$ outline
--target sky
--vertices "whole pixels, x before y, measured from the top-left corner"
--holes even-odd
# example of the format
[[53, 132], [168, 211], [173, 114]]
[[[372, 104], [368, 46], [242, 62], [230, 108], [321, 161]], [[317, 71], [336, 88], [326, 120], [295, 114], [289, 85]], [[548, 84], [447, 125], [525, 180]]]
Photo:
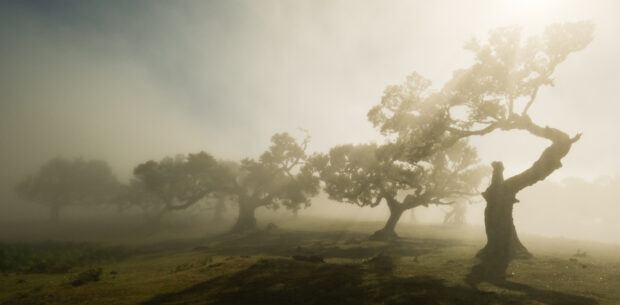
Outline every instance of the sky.
[[[564, 167], [549, 178], [581, 177], [592, 180], [600, 176], [616, 176], [619, 171], [620, 142], [618, 136], [620, 61], [619, 21], [615, 13], [620, 11], [620, 1], [527, 0], [415, 1], [2, 1], [0, 7], [0, 193], [10, 193], [14, 184], [52, 157], [81, 157], [107, 160], [120, 178], [127, 179], [136, 163], [171, 155], [206, 150], [219, 158], [236, 159], [258, 156], [268, 145], [272, 134], [286, 131], [300, 136], [299, 127], [307, 130], [312, 138], [310, 151], [325, 151], [337, 144], [381, 141], [381, 136], [366, 119], [367, 110], [379, 102], [385, 86], [399, 83], [414, 70], [433, 81], [434, 88], [440, 88], [456, 69], [468, 67], [474, 59], [462, 46], [473, 37], [484, 39], [490, 29], [502, 26], [521, 25], [526, 33], [539, 34], [547, 23], [590, 20], [596, 25], [594, 42], [559, 66], [555, 74], [556, 86], [543, 88], [529, 114], [539, 125], [549, 125], [573, 134], [583, 131], [583, 136], [563, 161]], [[474, 140], [483, 162], [504, 160], [507, 176], [529, 167], [548, 143], [525, 133], [498, 133]]]

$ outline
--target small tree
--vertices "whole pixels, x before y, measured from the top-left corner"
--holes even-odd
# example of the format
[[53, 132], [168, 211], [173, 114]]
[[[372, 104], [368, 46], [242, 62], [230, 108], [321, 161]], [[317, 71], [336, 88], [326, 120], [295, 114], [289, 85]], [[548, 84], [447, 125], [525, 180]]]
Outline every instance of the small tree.
[[333, 148], [325, 155], [317, 155], [313, 157], [312, 163], [325, 185], [324, 189], [330, 199], [360, 206], [375, 207], [385, 200], [391, 214], [384, 227], [373, 234], [372, 239], [384, 240], [396, 238], [395, 227], [404, 211], [420, 206], [427, 206], [431, 204], [442, 205], [451, 204], [459, 197], [477, 195], [476, 189], [484, 173], [483, 168], [475, 166], [477, 159], [476, 151], [462, 142], [458, 144], [443, 153], [437, 153], [415, 163], [402, 162], [394, 158], [396, 145], [387, 145], [379, 147], [375, 144], [355, 145], [344, 145]]
[[70, 205], [80, 206], [109, 203], [115, 198], [120, 189], [120, 184], [106, 162], [97, 160], [85, 160], [80, 158], [71, 160], [56, 158], [47, 162], [34, 174], [17, 184], [15, 189], [19, 197], [25, 200], [48, 206], [50, 210], [50, 221], [58, 222], [61, 209]]
[[318, 179], [314, 177], [310, 167], [304, 166], [307, 158], [305, 151], [310, 138], [306, 137], [303, 142], [299, 143], [287, 133], [279, 133], [273, 135], [271, 139], [272, 145], [256, 160], [247, 158], [241, 161], [237, 171], [236, 178], [231, 181], [230, 194], [234, 196], [239, 206], [239, 213], [237, 221], [232, 230], [234, 232], [239, 232], [256, 229], [255, 209], [261, 207], [276, 209], [281, 206], [293, 210], [310, 205], [310, 199], [318, 193], [319, 185]]
[[158, 162], [152, 160], [138, 165], [134, 170], [134, 178], [126, 190], [126, 201], [140, 206], [145, 210], [155, 214], [154, 219], [158, 220], [164, 215], [173, 211], [185, 210], [209, 196], [223, 191], [233, 175], [228, 168], [219, 164], [211, 155], [205, 152], [201, 152], [194, 154], [180, 155], [175, 158], [167, 157]]
[[451, 210], [445, 212], [443, 224], [444, 223], [445, 225], [462, 226], [466, 224], [465, 216], [467, 211], [467, 206], [465, 202], [459, 201], [452, 205]]
[[528, 113], [536, 99], [540, 88], [553, 85], [552, 75], [557, 65], [565, 60], [569, 54], [584, 48], [592, 41], [593, 25], [587, 22], [554, 24], [547, 27], [543, 35], [522, 39], [520, 29], [515, 27], [501, 28], [491, 32], [487, 44], [480, 44], [474, 40], [466, 44], [466, 48], [475, 54], [475, 62], [470, 68], [456, 71], [450, 81], [438, 92], [431, 91], [429, 81], [415, 73], [409, 76], [404, 84], [387, 88], [385, 93], [396, 98], [384, 100], [369, 113], [371, 120], [385, 132], [396, 135], [398, 143], [405, 147], [403, 158], [414, 159], [431, 151], [439, 151], [464, 138], [485, 135], [497, 130], [521, 130], [551, 142], [531, 167], [516, 175], [505, 179], [503, 175], [504, 169], [502, 162], [494, 162], [491, 183], [483, 195], [487, 203], [485, 211], [485, 221], [487, 244], [477, 255], [484, 260], [496, 260], [496, 264], [490, 264], [497, 272], [505, 268], [511, 259], [532, 256], [518, 239], [512, 216], [513, 205], [518, 202], [516, 195], [519, 191], [544, 179], [562, 166], [561, 160], [569, 151], [572, 145], [580, 138], [579, 134], [573, 137], [558, 129], [540, 126], [531, 120]]

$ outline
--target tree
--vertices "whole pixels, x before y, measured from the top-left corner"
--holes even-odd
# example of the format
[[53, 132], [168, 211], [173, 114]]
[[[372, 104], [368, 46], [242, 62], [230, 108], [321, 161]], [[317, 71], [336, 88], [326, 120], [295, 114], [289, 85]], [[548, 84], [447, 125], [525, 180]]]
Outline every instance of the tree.
[[154, 193], [149, 190], [142, 181], [132, 178], [129, 183], [121, 185], [121, 192], [116, 200], [118, 212], [122, 212], [132, 208], [139, 208], [143, 213], [143, 215], [147, 220], [152, 221], [156, 219], [154, 215], [159, 215], [164, 205], [163, 200]]
[[461, 141], [450, 149], [434, 154], [414, 163], [402, 162], [394, 158], [397, 146], [389, 145], [379, 146], [372, 144], [338, 146], [331, 149], [327, 155], [319, 154], [313, 157], [312, 163], [325, 185], [324, 190], [331, 199], [360, 206], [376, 207], [384, 200], [390, 210], [390, 215], [384, 227], [373, 234], [371, 239], [384, 240], [396, 238], [395, 227], [404, 211], [420, 206], [426, 206], [430, 204], [443, 205], [451, 204], [458, 198], [471, 195], [477, 195], [476, 189], [484, 173], [484, 169], [474, 165], [478, 162], [476, 151]]
[[120, 184], [105, 161], [77, 159], [69, 160], [60, 158], [56, 158], [48, 161], [34, 174], [17, 184], [15, 189], [18, 196], [25, 200], [45, 205], [50, 208], [50, 221], [58, 222], [61, 209], [66, 206], [71, 205], [83, 206], [87, 205], [111, 203], [120, 189]]
[[209, 196], [224, 192], [231, 178], [232, 174], [228, 168], [220, 164], [209, 154], [205, 152], [194, 153], [196, 154], [180, 155], [174, 158], [167, 157], [158, 162], [151, 160], [136, 166], [133, 172], [135, 177], [126, 188], [124, 201], [141, 206], [144, 210], [154, 214], [154, 219], [159, 220], [164, 215], [173, 211], [184, 210], [196, 204]]
[[465, 202], [460, 201], [453, 204], [451, 210], [445, 212], [443, 224], [448, 225], [461, 226], [466, 224], [465, 215], [467, 211], [467, 207]]
[[487, 44], [481, 44], [474, 40], [466, 44], [466, 48], [475, 54], [475, 62], [470, 68], [457, 71], [439, 92], [430, 91], [430, 82], [414, 72], [403, 85], [387, 87], [386, 95], [394, 96], [370, 110], [369, 119], [385, 133], [393, 134], [405, 148], [402, 158], [414, 159], [431, 151], [441, 150], [464, 138], [485, 135], [497, 130], [521, 130], [551, 142], [531, 167], [516, 175], [505, 179], [503, 175], [504, 169], [502, 162], [492, 162], [493, 172], [490, 185], [483, 194], [486, 201], [485, 220], [487, 245], [476, 255], [484, 261], [496, 261], [495, 266], [506, 266], [511, 259], [532, 256], [518, 239], [512, 216], [513, 205], [518, 202], [516, 195], [519, 191], [544, 179], [562, 166], [561, 160], [569, 151], [573, 143], [579, 140], [581, 134], [571, 137], [559, 129], [541, 126], [533, 122], [528, 114], [542, 86], [553, 86], [552, 75], [557, 65], [565, 60], [569, 54], [585, 48], [592, 40], [593, 24], [586, 22], [573, 23], [554, 24], [547, 27], [542, 35], [522, 39], [520, 29], [516, 27], [501, 28], [490, 32]]
[[277, 133], [271, 137], [271, 146], [256, 160], [247, 158], [242, 160], [237, 169], [235, 179], [231, 180], [230, 194], [234, 196], [239, 206], [239, 213], [237, 221], [232, 230], [234, 232], [241, 232], [251, 230], [256, 228], [255, 210], [260, 207], [276, 209], [281, 206], [293, 210], [309, 206], [311, 198], [318, 194], [319, 186], [318, 178], [314, 177], [311, 168], [305, 165], [307, 157], [305, 150], [309, 141], [308, 136], [300, 143], [287, 133]]
[[228, 197], [225, 193], [219, 193], [217, 194], [211, 198], [212, 202], [211, 207], [212, 205], [213, 218], [211, 219], [215, 222], [221, 222], [223, 218], [223, 216], [226, 211], [228, 203], [227, 201]]

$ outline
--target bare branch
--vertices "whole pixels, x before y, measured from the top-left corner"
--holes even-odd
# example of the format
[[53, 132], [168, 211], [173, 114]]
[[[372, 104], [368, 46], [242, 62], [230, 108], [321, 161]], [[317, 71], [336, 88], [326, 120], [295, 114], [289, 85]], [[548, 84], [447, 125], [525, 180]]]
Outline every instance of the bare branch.
[[446, 202], [437, 199], [435, 200], [431, 200], [427, 203], [438, 205], [451, 205], [455, 203], [456, 203], [456, 201], [452, 201]]
[[487, 134], [491, 132], [500, 127], [500, 126], [499, 122], [495, 122], [482, 129], [478, 130], [464, 130], [456, 128], [450, 127], [448, 127], [448, 131], [460, 137], [479, 136]]
[[533, 123], [529, 117], [525, 116], [516, 122], [514, 126], [517, 129], [526, 130], [535, 135], [552, 141], [552, 145], [545, 149], [537, 161], [532, 166], [521, 173], [505, 180], [506, 185], [515, 193], [524, 188], [543, 180], [557, 169], [562, 167], [561, 159], [569, 152], [572, 144], [580, 139], [581, 133], [571, 138], [564, 132], [554, 128], [548, 127], [541, 127]]

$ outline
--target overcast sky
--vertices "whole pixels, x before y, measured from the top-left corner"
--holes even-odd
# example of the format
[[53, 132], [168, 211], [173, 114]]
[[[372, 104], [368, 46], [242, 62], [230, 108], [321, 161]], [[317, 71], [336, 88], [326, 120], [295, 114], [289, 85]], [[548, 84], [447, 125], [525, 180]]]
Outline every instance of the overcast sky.
[[[461, 47], [473, 36], [481, 38], [497, 26], [522, 25], [528, 33], [540, 33], [546, 24], [561, 21], [592, 20], [596, 27], [595, 38], [588, 48], [573, 55], [556, 70], [556, 87], [543, 89], [530, 112], [537, 123], [584, 134], [563, 162], [565, 166], [552, 176], [552, 180], [575, 175], [592, 179], [601, 175], [615, 175], [619, 170], [620, 142], [618, 138], [620, 106], [618, 99], [620, 61], [619, 22], [620, 1], [458, 1], [260, 1], [57, 1], [3, 1], [0, 7], [0, 183], [8, 190], [10, 185], [54, 156], [107, 159], [120, 177], [127, 177], [137, 163], [170, 155], [206, 150], [221, 158], [236, 159], [256, 156], [267, 147], [270, 135], [287, 130], [295, 134], [298, 127], [308, 130], [312, 137], [311, 150], [324, 151], [337, 144], [376, 141], [381, 138], [366, 119], [368, 109], [379, 102], [385, 86], [401, 82], [413, 70], [431, 79], [438, 89], [455, 69], [468, 67], [473, 57]], [[505, 160], [508, 174], [527, 168], [548, 143], [529, 135], [499, 134], [474, 140], [484, 161]]]

